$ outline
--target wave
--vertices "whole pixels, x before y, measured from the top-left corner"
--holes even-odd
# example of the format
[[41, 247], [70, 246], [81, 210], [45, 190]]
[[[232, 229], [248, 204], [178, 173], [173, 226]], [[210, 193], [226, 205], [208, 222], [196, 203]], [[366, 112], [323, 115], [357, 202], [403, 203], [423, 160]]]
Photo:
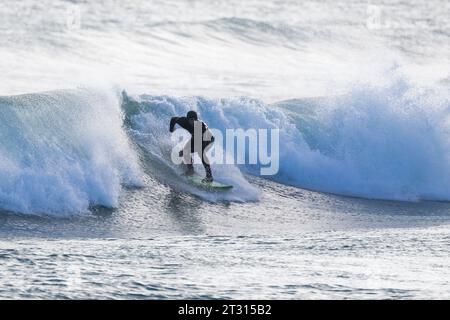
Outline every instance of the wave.
[[89, 206], [96, 205], [111, 207], [117, 207], [121, 184], [130, 185], [140, 185], [140, 171], [135, 154], [122, 127], [122, 117], [118, 97], [113, 94], [97, 90], [80, 89], [76, 90], [65, 90], [15, 96], [0, 97], [0, 106], [2, 111], [0, 115], [0, 206], [2, 210], [33, 214], [65, 215], [88, 211]]
[[[209, 193], [196, 189], [179, 178], [183, 167], [171, 164], [170, 153], [174, 144], [168, 131], [169, 118], [194, 109], [213, 129], [280, 129], [279, 170], [276, 175], [264, 177], [281, 183], [318, 191], [366, 198], [413, 201], [424, 200], [450, 201], [450, 98], [445, 86], [428, 88], [415, 86], [401, 76], [393, 76], [383, 85], [357, 85], [346, 94], [339, 96], [288, 100], [270, 104], [246, 97], [211, 99], [203, 97], [178, 97], [147, 94], [119, 99], [119, 95], [109, 90], [87, 89], [64, 90], [15, 96], [0, 96], [0, 209], [8, 211], [61, 216], [88, 211], [91, 205], [117, 207], [122, 185], [140, 186], [143, 171], [175, 190], [192, 193], [208, 201], [259, 201], [262, 191], [247, 181], [246, 174], [258, 175], [263, 164], [245, 165], [213, 165], [213, 171], [217, 180], [234, 184], [234, 191], [227, 193]], [[197, 171], [203, 172], [202, 166], [197, 164]]]
[[[239, 169], [233, 165], [212, 165], [213, 174], [216, 180], [233, 185], [232, 191], [221, 193], [213, 193], [199, 190], [179, 177], [183, 172], [183, 166], [173, 164], [170, 156], [174, 143], [169, 132], [169, 121], [172, 116], [183, 114], [190, 110], [195, 100], [189, 98], [185, 100], [167, 96], [160, 96], [142, 95], [135, 99], [130, 98], [124, 92], [123, 106], [126, 116], [125, 121], [129, 128], [129, 133], [135, 143], [139, 146], [145, 160], [144, 164], [146, 171], [160, 181], [169, 185], [174, 189], [196, 195], [207, 201], [233, 201], [242, 202], [259, 200], [261, 194], [260, 190], [248, 182]], [[203, 175], [203, 167], [196, 158], [197, 162], [195, 166], [196, 171]]]
[[[282, 183], [324, 192], [375, 199], [415, 201], [422, 200], [450, 200], [450, 136], [449, 125], [450, 105], [448, 93], [445, 89], [417, 87], [401, 76], [394, 75], [385, 84], [373, 85], [357, 85], [349, 92], [341, 96], [290, 100], [268, 105], [261, 101], [244, 97], [229, 99], [209, 99], [202, 97], [179, 97], [143, 95], [136, 98], [134, 111], [126, 110], [133, 120], [133, 128], [138, 136], [146, 135], [146, 146], [153, 154], [162, 155], [164, 148], [167, 155], [171, 143], [166, 133], [168, 120], [174, 115], [185, 114], [188, 109], [197, 110], [210, 127], [223, 131], [228, 128], [256, 129], [265, 128], [280, 128], [280, 169], [277, 174], [268, 178]], [[255, 165], [237, 166], [245, 172], [257, 175], [261, 167], [259, 163]]]
[[386, 86], [357, 86], [348, 94], [334, 98], [286, 101], [276, 105], [288, 115], [302, 136], [303, 143], [298, 149], [289, 151], [290, 165], [283, 167], [298, 173], [284, 181], [289, 183], [317, 190], [347, 195], [378, 199], [415, 201], [422, 200], [450, 200], [449, 133], [450, 100], [447, 91], [436, 88], [418, 88], [403, 79], [395, 79]]

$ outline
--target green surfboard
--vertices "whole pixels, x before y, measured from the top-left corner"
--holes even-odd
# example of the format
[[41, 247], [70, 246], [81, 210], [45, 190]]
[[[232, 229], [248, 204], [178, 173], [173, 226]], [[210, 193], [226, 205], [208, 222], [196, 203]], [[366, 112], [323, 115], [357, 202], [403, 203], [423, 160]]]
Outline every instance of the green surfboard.
[[207, 182], [202, 182], [203, 177], [197, 174], [196, 174], [189, 176], [185, 176], [188, 181], [193, 185], [199, 188], [201, 188], [210, 191], [226, 191], [232, 189], [233, 187], [232, 185], [228, 185], [215, 181], [209, 183]]

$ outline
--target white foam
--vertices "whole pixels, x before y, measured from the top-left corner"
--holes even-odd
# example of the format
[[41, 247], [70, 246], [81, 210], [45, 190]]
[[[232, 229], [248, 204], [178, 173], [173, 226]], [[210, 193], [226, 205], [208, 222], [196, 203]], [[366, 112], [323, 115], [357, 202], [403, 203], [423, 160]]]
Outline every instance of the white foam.
[[[210, 127], [224, 131], [229, 128], [258, 129], [280, 128], [280, 171], [274, 176], [268, 178], [287, 184], [320, 191], [370, 198], [406, 200], [450, 200], [450, 169], [448, 164], [450, 156], [449, 98], [447, 90], [437, 87], [425, 88], [413, 84], [406, 75], [394, 68], [386, 71], [385, 78], [377, 79], [376, 84], [355, 84], [346, 95], [316, 99], [286, 101], [273, 105], [267, 105], [260, 101], [246, 98], [224, 99], [208, 99], [199, 97], [181, 98], [158, 96], [143, 96], [141, 104], [142, 113], [137, 116], [135, 129], [152, 137], [146, 140], [148, 149], [155, 154], [170, 153], [171, 143], [166, 129], [171, 115], [184, 115], [190, 109], [197, 110]], [[261, 164], [238, 167], [246, 172], [258, 175]], [[245, 189], [250, 187], [244, 183], [240, 185]], [[229, 167], [223, 170], [230, 174]]]
[[90, 205], [117, 207], [121, 184], [139, 184], [139, 170], [135, 156], [121, 127], [122, 119], [117, 97], [109, 93], [79, 89], [81, 90], [62, 91], [6, 97], [1, 98], [0, 131], [1, 138], [0, 149], [0, 207], [5, 210], [34, 214], [41, 213], [59, 215], [64, 215], [82, 212], [86, 212]]
[[[177, 115], [184, 115], [192, 107], [191, 102], [196, 101], [189, 98], [186, 100], [160, 96], [141, 96], [140, 101], [141, 112], [132, 117], [132, 128], [130, 133], [133, 135], [135, 140], [152, 158], [146, 161], [158, 162], [161, 165], [157, 168], [152, 164], [151, 170], [163, 179], [169, 184], [175, 188], [195, 194], [207, 200], [212, 201], [228, 200], [229, 201], [255, 201], [259, 199], [260, 195], [260, 191], [248, 182], [237, 167], [233, 165], [226, 165], [212, 164], [213, 175], [217, 181], [233, 185], [234, 187], [231, 191], [215, 193], [200, 190], [190, 185], [179, 176], [185, 171], [182, 165], [175, 165], [171, 160], [170, 156], [174, 143], [171, 139], [171, 135], [169, 131], [169, 122], [171, 117]], [[203, 175], [204, 172], [201, 164], [196, 164], [196, 171]]]

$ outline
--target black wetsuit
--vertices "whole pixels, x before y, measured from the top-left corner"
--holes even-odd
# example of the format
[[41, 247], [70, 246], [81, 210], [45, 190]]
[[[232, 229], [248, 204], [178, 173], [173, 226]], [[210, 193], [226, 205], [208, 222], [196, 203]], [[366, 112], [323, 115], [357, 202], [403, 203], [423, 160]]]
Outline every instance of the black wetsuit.
[[[191, 138], [186, 145], [190, 144], [191, 153], [198, 152], [201, 159], [206, 172], [206, 177], [212, 178], [212, 175], [210, 166], [209, 161], [204, 153], [207, 148], [211, 146], [214, 141], [214, 136], [211, 135], [210, 141], [203, 141], [203, 134], [208, 130], [208, 126], [201, 120], [202, 128], [202, 133], [201, 150], [195, 150], [196, 142], [195, 144], [194, 126], [189, 121], [187, 117], [172, 117], [170, 123], [170, 132], [173, 132], [176, 124], [177, 124], [181, 127], [186, 130], [191, 134]], [[191, 162], [187, 164], [189, 170], [193, 170], [192, 159]], [[179, 156], [183, 156], [183, 151], [181, 151]], [[200, 121], [199, 119], [194, 121]]]

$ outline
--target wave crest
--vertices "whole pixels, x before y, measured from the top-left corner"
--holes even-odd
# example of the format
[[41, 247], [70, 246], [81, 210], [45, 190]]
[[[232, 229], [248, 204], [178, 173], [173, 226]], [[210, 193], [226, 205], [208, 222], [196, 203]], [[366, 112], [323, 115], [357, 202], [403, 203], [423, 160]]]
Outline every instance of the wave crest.
[[121, 184], [139, 184], [139, 169], [136, 157], [128, 142], [126, 135], [122, 128], [122, 117], [117, 96], [103, 92], [80, 89], [5, 97], [0, 98], [1, 113], [0, 114], [0, 207], [5, 210], [34, 214], [41, 213], [59, 215], [72, 214], [78, 212], [87, 212], [89, 205], [99, 205], [111, 207], [117, 206]]

